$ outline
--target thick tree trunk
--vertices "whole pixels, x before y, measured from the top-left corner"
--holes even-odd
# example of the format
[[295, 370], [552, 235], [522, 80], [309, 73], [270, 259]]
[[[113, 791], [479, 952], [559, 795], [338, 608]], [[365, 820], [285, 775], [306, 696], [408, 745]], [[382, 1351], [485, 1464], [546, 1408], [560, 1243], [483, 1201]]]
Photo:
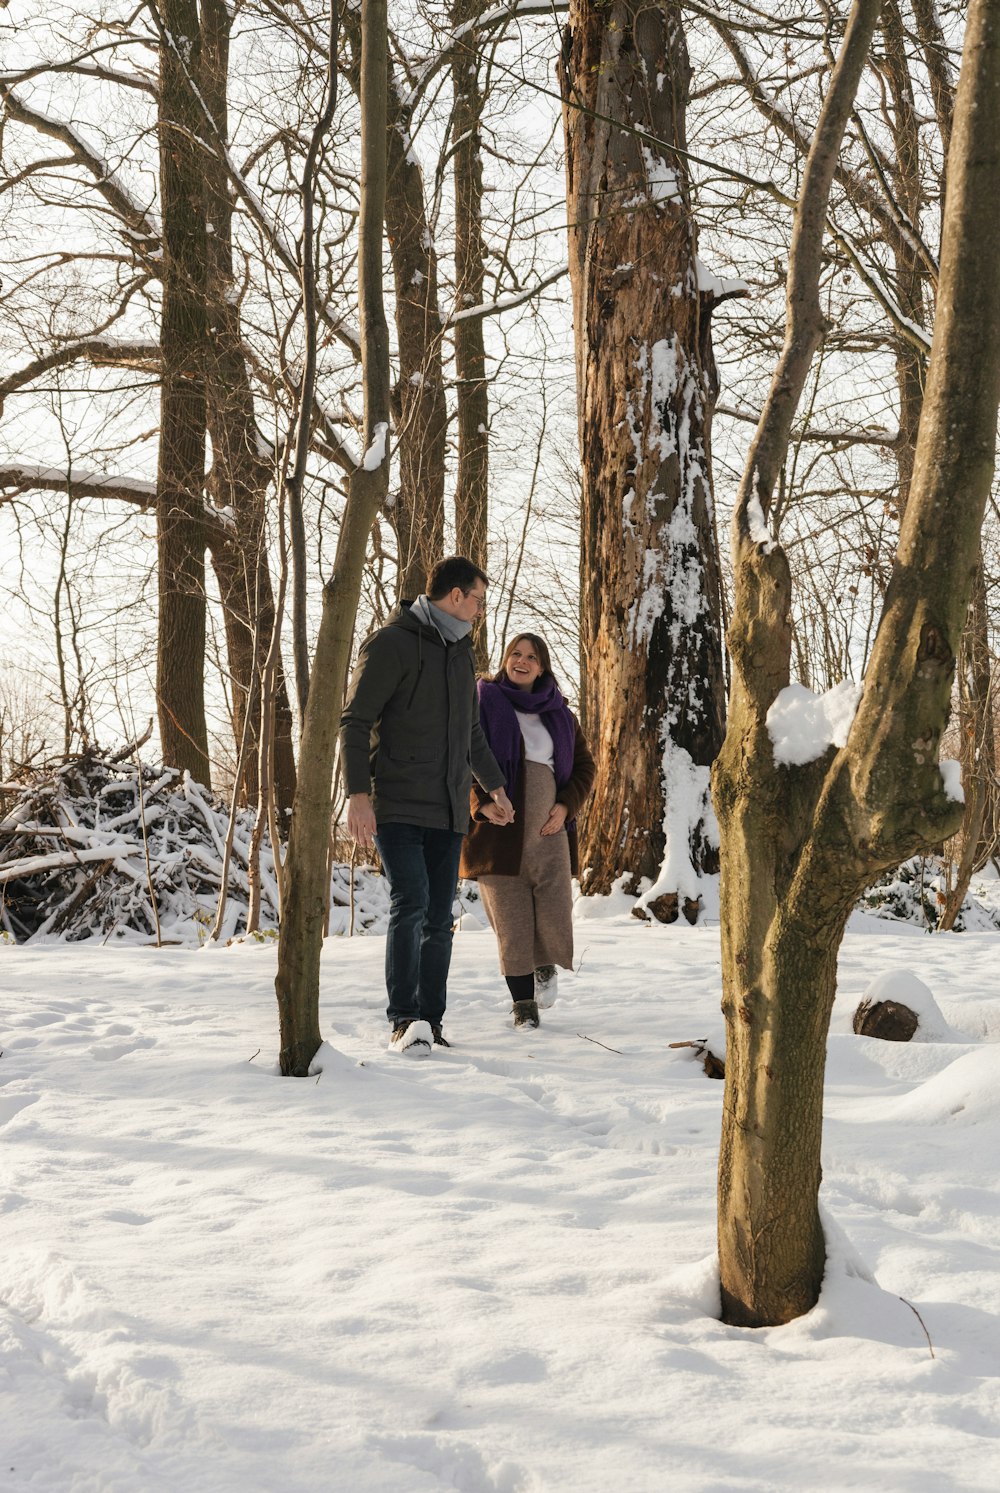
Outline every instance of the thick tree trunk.
[[389, 451], [389, 351], [382, 291], [382, 252], [386, 173], [387, 0], [362, 0], [361, 111], [361, 206], [359, 224], [359, 289], [365, 410], [364, 417], [365, 457], [351, 478], [332, 575], [324, 588], [322, 614], [300, 747], [299, 774], [289, 836], [276, 982], [280, 1024], [280, 1064], [283, 1075], [305, 1076], [321, 1042], [318, 1013], [319, 977], [328, 877], [328, 858], [335, 746], [368, 537], [374, 518], [388, 491]]
[[204, 700], [204, 667], [206, 630], [204, 501], [206, 421], [204, 353], [205, 330], [206, 208], [201, 153], [197, 144], [201, 117], [190, 82], [199, 78], [200, 36], [197, 0], [158, 0], [165, 34], [160, 46], [160, 81], [158, 121], [161, 201], [163, 225], [161, 342], [162, 372], [157, 486], [158, 586], [157, 702], [164, 763], [189, 771], [200, 782], [211, 785]]
[[847, 742], [800, 766], [776, 764], [767, 713], [788, 679], [790, 580], [787, 561], [764, 527], [790, 424], [821, 329], [817, 290], [827, 197], [843, 130], [878, 15], [878, 0], [856, 0], [805, 171], [790, 255], [786, 344], [753, 446], [734, 518], [736, 600], [730, 636], [734, 681], [726, 741], [713, 776], [722, 837], [723, 980], [727, 1033], [727, 1070], [719, 1180], [719, 1245], [724, 1315], [747, 1327], [788, 1321], [815, 1303], [822, 1275], [823, 1243], [818, 1211], [823, 1063], [837, 952], [855, 895], [881, 870], [936, 844], [959, 825], [961, 806], [948, 796], [938, 766], [938, 747], [948, 714], [954, 662], [974, 576], [982, 518], [992, 477], [1000, 383], [1000, 268], [981, 204], [1000, 194], [1000, 14], [992, 0], [973, 0], [952, 141], [937, 317], [910, 495], [878, 635]]
[[[223, 519], [209, 531], [209, 544], [223, 607], [234, 704], [234, 730], [237, 753], [242, 747], [247, 701], [254, 696], [244, 789], [245, 801], [255, 802], [258, 794], [260, 675], [267, 658], [275, 615], [271, 578], [266, 549], [266, 498], [274, 476], [273, 463], [259, 443], [252, 387], [243, 350], [240, 306], [235, 293], [232, 245], [232, 195], [225, 164], [218, 152], [206, 152], [203, 159], [208, 219], [213, 229], [207, 238], [207, 310], [206, 343], [207, 420], [213, 455], [208, 491]], [[228, 140], [229, 43], [233, 16], [225, 0], [202, 0], [202, 97], [221, 140]], [[291, 712], [279, 653], [273, 764], [275, 793], [281, 811], [290, 810], [295, 788], [294, 734]]]
[[[474, 317], [455, 321], [453, 329], [457, 397], [458, 463], [455, 498], [456, 551], [487, 571], [489, 459], [489, 402], [483, 318]], [[456, 313], [483, 304], [485, 259], [482, 225], [483, 177], [480, 138], [483, 105], [479, 77], [479, 34], [470, 28], [463, 44], [452, 49], [452, 73], [454, 100], [452, 124], [455, 207], [455, 265]], [[472, 22], [485, 10], [483, 0], [455, 0], [451, 16], [455, 27]], [[477, 666], [483, 672], [488, 667], [489, 651], [486, 620], [480, 617], [473, 632]]]
[[581, 638], [584, 724], [598, 764], [593, 809], [582, 825], [582, 863], [591, 868], [586, 890], [603, 894], [624, 871], [634, 891], [643, 876], [655, 882], [644, 900], [662, 917], [676, 916], [679, 898], [696, 917], [700, 871], [716, 868], [707, 771], [722, 741], [724, 696], [720, 581], [709, 464], [709, 430], [717, 386], [710, 336], [711, 295], [700, 292], [696, 240], [683, 158], [668, 147], [685, 147], [685, 112], [690, 70], [677, 3], [656, 9], [634, 0], [598, 5], [592, 0], [572, 0], [561, 65], [567, 152], [568, 207], [582, 469]]

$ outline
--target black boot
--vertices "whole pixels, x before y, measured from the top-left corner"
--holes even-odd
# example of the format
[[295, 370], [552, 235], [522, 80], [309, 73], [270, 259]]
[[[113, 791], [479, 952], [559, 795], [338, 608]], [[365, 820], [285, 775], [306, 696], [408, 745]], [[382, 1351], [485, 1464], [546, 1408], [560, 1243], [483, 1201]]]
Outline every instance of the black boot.
[[527, 1026], [537, 1028], [539, 1024], [538, 1006], [534, 998], [535, 990], [535, 975], [531, 974], [516, 976], [505, 975], [505, 979], [513, 1000], [514, 1027]]

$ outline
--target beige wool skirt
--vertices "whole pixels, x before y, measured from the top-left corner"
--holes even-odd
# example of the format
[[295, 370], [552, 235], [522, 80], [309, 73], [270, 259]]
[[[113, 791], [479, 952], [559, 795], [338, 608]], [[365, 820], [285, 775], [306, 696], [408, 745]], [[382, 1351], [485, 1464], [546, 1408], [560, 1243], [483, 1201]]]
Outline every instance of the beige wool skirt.
[[570, 970], [573, 962], [572, 895], [569, 842], [565, 829], [554, 835], [541, 837], [540, 830], [554, 804], [556, 793], [554, 773], [544, 764], [525, 761], [525, 802], [523, 816], [523, 847], [519, 876], [481, 875], [478, 879], [482, 903], [497, 937], [502, 974], [522, 977], [545, 965], [557, 965]]

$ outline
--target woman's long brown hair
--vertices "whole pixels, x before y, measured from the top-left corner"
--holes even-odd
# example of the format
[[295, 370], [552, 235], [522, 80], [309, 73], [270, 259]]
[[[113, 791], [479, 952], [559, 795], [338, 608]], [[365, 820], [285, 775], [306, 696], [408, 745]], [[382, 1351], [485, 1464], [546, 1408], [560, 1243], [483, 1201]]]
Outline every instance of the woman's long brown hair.
[[554, 679], [549, 651], [546, 643], [539, 635], [529, 632], [518, 632], [506, 646], [499, 669], [493, 677], [493, 682], [501, 682], [507, 678], [506, 667], [514, 649], [519, 642], [527, 642], [534, 648], [543, 671], [534, 685], [539, 684], [547, 678]]

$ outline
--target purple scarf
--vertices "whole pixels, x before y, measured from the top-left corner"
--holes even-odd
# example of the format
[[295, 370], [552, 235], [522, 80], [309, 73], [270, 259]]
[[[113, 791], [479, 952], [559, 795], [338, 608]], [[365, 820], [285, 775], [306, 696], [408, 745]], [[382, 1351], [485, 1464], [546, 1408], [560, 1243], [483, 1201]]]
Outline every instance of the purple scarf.
[[538, 715], [552, 738], [554, 753], [554, 773], [557, 789], [563, 788], [572, 775], [576, 732], [575, 721], [552, 677], [531, 692], [522, 690], [507, 681], [481, 681], [478, 685], [481, 723], [489, 746], [504, 776], [508, 794], [513, 799], [520, 766], [523, 739], [516, 712]]

